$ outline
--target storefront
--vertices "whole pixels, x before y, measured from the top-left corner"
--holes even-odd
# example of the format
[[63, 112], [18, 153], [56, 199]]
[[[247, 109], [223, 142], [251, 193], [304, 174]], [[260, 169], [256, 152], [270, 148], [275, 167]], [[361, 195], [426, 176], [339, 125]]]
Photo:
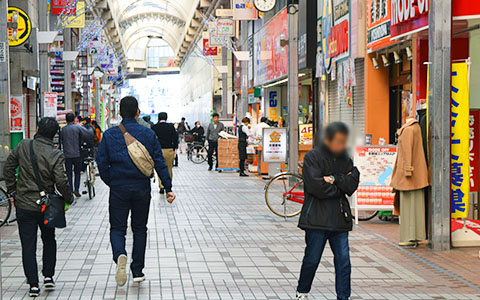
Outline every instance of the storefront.
[[319, 92], [325, 94], [318, 99], [324, 99], [326, 108], [326, 114], [325, 118], [326, 122], [340, 121], [349, 125], [352, 130], [354, 139], [364, 139], [365, 133], [365, 102], [363, 74], [364, 70], [364, 39], [365, 21], [364, 17], [360, 12], [365, 11], [359, 7], [362, 3], [348, 0], [336, 1], [318, 0], [318, 46], [317, 77], [322, 77], [324, 90]]

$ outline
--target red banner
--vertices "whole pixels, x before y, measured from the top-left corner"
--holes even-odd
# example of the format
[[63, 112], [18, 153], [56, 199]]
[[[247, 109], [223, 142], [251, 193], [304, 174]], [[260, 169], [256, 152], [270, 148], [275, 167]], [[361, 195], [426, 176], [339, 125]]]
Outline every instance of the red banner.
[[203, 39], [203, 47], [204, 55], [209, 56], [214, 56], [218, 55], [218, 47], [211, 47], [209, 41], [209, 39]]
[[470, 192], [479, 192], [479, 173], [480, 161], [479, 157], [480, 151], [480, 136], [479, 138], [480, 130], [480, 110], [470, 110], [469, 125], [469, 148], [470, 170]]
[[51, 11], [52, 15], [58, 15], [62, 14], [63, 10], [67, 7], [70, 9], [63, 14], [66, 15], [76, 15], [76, 5], [73, 3], [77, 2], [73, 0], [52, 0], [51, 4], [52, 6]]

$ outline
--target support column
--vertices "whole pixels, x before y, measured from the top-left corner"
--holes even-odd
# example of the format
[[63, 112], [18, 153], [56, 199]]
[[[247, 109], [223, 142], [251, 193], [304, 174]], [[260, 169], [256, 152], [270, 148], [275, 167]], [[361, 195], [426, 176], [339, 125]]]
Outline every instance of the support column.
[[[39, 44], [39, 55], [40, 77], [40, 96], [41, 102], [39, 106], [39, 111], [40, 117], [44, 117], [44, 101], [45, 97], [44, 93], [50, 92], [49, 73], [48, 44]], [[48, 1], [42, 0], [38, 0], [38, 7], [39, 31], [49, 31], [50, 25], [48, 7]]]
[[[0, 52], [1, 50], [0, 59], [0, 174], [2, 174], [4, 163], [9, 153], [7, 149], [10, 149], [9, 126], [9, 110], [10, 88], [10, 73], [9, 56], [8, 33], [7, 27], [8, 17], [8, 0], [0, 0]], [[0, 290], [1, 288], [1, 282], [0, 284]]]
[[451, 148], [450, 144], [451, 124], [451, 37], [452, 15], [452, 0], [444, 0], [440, 1], [430, 0], [429, 15], [429, 88], [428, 92], [429, 98], [428, 112], [429, 122], [429, 133], [432, 188], [431, 199], [431, 224], [430, 245], [435, 250], [450, 250], [450, 238], [451, 234], [450, 225], [451, 208], [450, 197], [450, 160]]
[[[241, 119], [245, 116], [248, 111], [248, 84], [249, 86], [248, 77], [248, 61], [242, 61], [241, 64], [242, 73], [241, 78], [241, 96], [240, 101], [237, 101], [237, 118], [238, 122], [241, 122]], [[248, 26], [248, 21], [241, 21], [241, 30], [242, 50], [248, 51], [248, 33], [249, 35]]]
[[[70, 110], [75, 111], [74, 106], [74, 104], [72, 100], [72, 80], [71, 76], [72, 70], [72, 61], [64, 61], [65, 67], [65, 76], [64, 74], [65, 80], [64, 78], [65, 86], [65, 109], [67, 110], [72, 109]], [[64, 51], [70, 51], [72, 50], [71, 41], [71, 29], [67, 28], [66, 27], [63, 31], [64, 47]]]
[[298, 142], [299, 135], [298, 114], [299, 98], [298, 87], [299, 83], [298, 78], [298, 5], [292, 4], [287, 7], [288, 17], [288, 45], [289, 59], [288, 82], [288, 151], [289, 155], [288, 162], [288, 168], [290, 172], [296, 172], [298, 169], [299, 141]]
[[[227, 118], [228, 110], [228, 100], [229, 102], [228, 95], [228, 73], [222, 73], [222, 103], [221, 118], [225, 119]], [[222, 66], [227, 66], [228, 64], [228, 52], [227, 47], [223, 46], [222, 49]]]

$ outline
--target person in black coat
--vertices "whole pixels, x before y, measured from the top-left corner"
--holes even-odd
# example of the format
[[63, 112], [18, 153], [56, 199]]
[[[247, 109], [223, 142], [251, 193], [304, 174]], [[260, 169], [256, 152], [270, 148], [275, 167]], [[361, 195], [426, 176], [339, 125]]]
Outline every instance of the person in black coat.
[[246, 117], [242, 119], [242, 124], [239, 128], [238, 133], [238, 144], [239, 158], [239, 162], [240, 176], [243, 177], [248, 177], [248, 176], [245, 172], [245, 162], [248, 157], [247, 152], [248, 141], [248, 137], [251, 136], [250, 129], [249, 130], [250, 118]]
[[200, 121], [196, 121], [198, 122], [195, 122], [195, 126], [191, 131], [191, 132], [194, 137], [194, 141], [202, 144], [205, 138], [205, 131], [203, 127], [201, 125]]
[[336, 276], [336, 286], [337, 300], [349, 300], [351, 292], [351, 266], [349, 252], [348, 232], [352, 230], [353, 223], [351, 210], [347, 197], [352, 195], [358, 187], [360, 174], [346, 150], [349, 133], [349, 128], [342, 122], [333, 122], [326, 127], [322, 143], [307, 153], [304, 160], [303, 173], [305, 196], [305, 200], [300, 217], [298, 226], [306, 232], [306, 248], [297, 289], [297, 299], [307, 299], [318, 266], [325, 246], [328, 240], [333, 253]]

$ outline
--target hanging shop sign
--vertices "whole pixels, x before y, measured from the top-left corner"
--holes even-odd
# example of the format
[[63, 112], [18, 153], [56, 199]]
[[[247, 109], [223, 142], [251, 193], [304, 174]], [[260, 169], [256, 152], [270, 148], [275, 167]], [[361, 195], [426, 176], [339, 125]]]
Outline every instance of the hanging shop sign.
[[231, 19], [227, 18], [217, 19], [217, 32], [221, 35], [232, 37], [235, 36], [235, 21]]
[[67, 28], [84, 28], [85, 26], [85, 19], [86, 21], [85, 12], [85, 2], [83, 1], [78, 1], [76, 4], [76, 12], [74, 16], [68, 17], [64, 23], [64, 27]]
[[453, 18], [454, 20], [469, 19], [476, 19], [480, 18], [480, 2], [478, 1], [466, 0], [455, 0], [452, 4], [452, 12]]
[[233, 0], [233, 19], [236, 20], [257, 20], [258, 16], [258, 12], [253, 2], [255, 2], [252, 0]]
[[254, 36], [254, 85], [257, 86], [273, 81], [288, 74], [288, 46], [282, 46], [282, 40], [288, 40], [288, 17], [286, 9], [284, 9], [260, 29]]
[[58, 96], [57, 93], [44, 93], [44, 116], [47, 117], [52, 117], [56, 118], [57, 116], [57, 100]]
[[470, 192], [479, 192], [479, 177], [480, 157], [479, 159], [480, 151], [480, 110], [470, 110], [469, 121], [469, 150], [470, 172]]
[[467, 63], [454, 63], [452, 66], [452, 92], [451, 105], [452, 113], [451, 130], [452, 134], [451, 141], [451, 206], [452, 218], [467, 218], [470, 193], [470, 183], [469, 138], [469, 72]]
[[420, 0], [416, 1], [408, 0], [390, 0], [391, 16], [391, 38], [396, 39], [421, 31], [428, 28], [428, 20], [429, 0]]
[[272, 88], [269, 88], [267, 94], [268, 94], [268, 98], [266, 102], [266, 106], [267, 116], [271, 121], [277, 122], [279, 121], [280, 113], [280, 97], [281, 89], [276, 87]]
[[205, 38], [203, 38], [203, 54], [207, 56], [214, 56], [218, 55], [218, 47], [212, 47], [210, 44], [210, 43], [209, 39]]
[[368, 0], [367, 3], [367, 52], [370, 53], [388, 46], [393, 44], [396, 42], [390, 40], [391, 36], [391, 19], [391, 0]]
[[30, 36], [32, 30], [32, 26], [31, 21], [27, 13], [20, 9], [16, 7], [8, 7], [8, 26], [9, 46], [14, 47], [19, 46], [26, 42]]
[[262, 157], [264, 162], [269, 163], [283, 163], [287, 162], [287, 128], [278, 128], [275, 127], [271, 128], [263, 128]]
[[[75, 8], [71, 6], [73, 5], [71, 4], [75, 2], [75, 0], [51, 0], [51, 11], [52, 15], [62, 15], [60, 14], [69, 15], [75, 15]], [[64, 12], [65, 8], [69, 7], [68, 11]]]
[[24, 103], [23, 96], [13, 96], [11, 97], [10, 98], [10, 132], [23, 132], [24, 130], [24, 109], [23, 111]]
[[355, 198], [356, 207], [363, 207], [370, 208], [377, 206], [383, 207], [383, 210], [393, 210], [394, 199], [394, 195], [390, 186], [391, 179], [396, 159], [397, 151], [396, 147], [390, 147], [373, 146], [369, 147], [358, 147], [355, 149], [354, 162], [360, 172], [360, 180], [359, 187], [356, 193]]
[[50, 80], [51, 91], [56, 92], [57, 96], [57, 106], [58, 110], [66, 110], [65, 101], [65, 63], [63, 59], [63, 41], [56, 41], [49, 46], [50, 53], [56, 54], [50, 60], [50, 70], [51, 82]]
[[317, 42], [316, 21], [317, 23], [317, 1], [305, 0], [299, 0], [298, 44], [298, 59], [299, 71], [308, 68], [313, 69], [315, 66]]

